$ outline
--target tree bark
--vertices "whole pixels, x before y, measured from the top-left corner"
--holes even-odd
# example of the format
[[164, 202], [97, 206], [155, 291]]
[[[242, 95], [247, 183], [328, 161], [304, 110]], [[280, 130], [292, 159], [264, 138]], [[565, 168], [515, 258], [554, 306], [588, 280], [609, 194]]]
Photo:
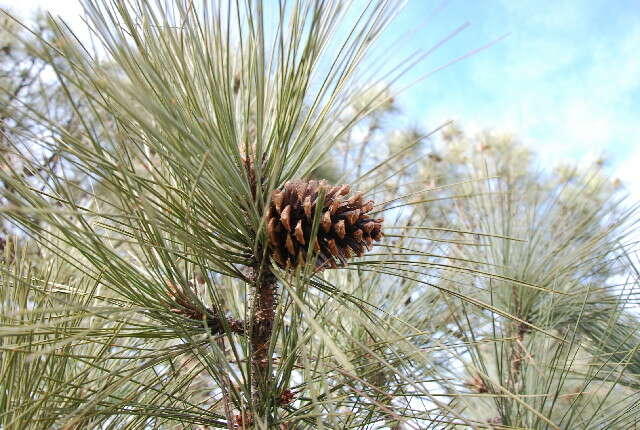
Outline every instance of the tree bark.
[[271, 394], [272, 388], [272, 377], [270, 369], [270, 362], [271, 358], [269, 352], [275, 315], [275, 309], [277, 298], [277, 282], [275, 277], [269, 269], [256, 271], [255, 282], [250, 324], [251, 370], [254, 408], [269, 425], [271, 420], [269, 410], [272, 409], [273, 398]]

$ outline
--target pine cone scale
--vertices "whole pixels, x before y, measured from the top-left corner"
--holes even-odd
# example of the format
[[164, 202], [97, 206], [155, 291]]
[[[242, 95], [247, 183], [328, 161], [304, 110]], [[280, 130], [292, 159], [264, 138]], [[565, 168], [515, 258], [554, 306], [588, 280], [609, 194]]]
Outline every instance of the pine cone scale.
[[290, 221], [291, 211], [291, 205], [287, 205], [282, 212], [280, 217], [280, 221], [287, 231], [291, 231]]
[[299, 220], [296, 226], [295, 231], [296, 240], [302, 245], [304, 245], [307, 243], [304, 237], [304, 232], [302, 226], [302, 220]]

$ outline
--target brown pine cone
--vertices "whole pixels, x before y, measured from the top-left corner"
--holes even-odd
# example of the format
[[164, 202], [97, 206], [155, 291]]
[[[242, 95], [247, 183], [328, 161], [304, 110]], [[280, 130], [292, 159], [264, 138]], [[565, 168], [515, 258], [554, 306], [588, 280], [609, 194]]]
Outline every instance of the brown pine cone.
[[374, 208], [374, 201], [363, 202], [363, 194], [359, 191], [349, 198], [344, 197], [350, 192], [350, 185], [329, 186], [326, 181], [306, 181], [295, 180], [286, 183], [282, 190], [273, 191], [267, 222], [267, 231], [273, 260], [280, 268], [294, 268], [304, 264], [307, 258], [307, 251], [311, 238], [311, 233], [315, 211], [321, 189], [325, 190], [325, 196], [321, 211], [319, 227], [313, 244], [316, 270], [321, 270], [328, 267], [334, 268], [340, 265], [346, 265], [348, 259], [354, 255], [363, 256], [365, 248], [370, 250], [373, 241], [380, 241], [383, 235], [381, 230], [383, 219], [371, 219], [366, 214]]

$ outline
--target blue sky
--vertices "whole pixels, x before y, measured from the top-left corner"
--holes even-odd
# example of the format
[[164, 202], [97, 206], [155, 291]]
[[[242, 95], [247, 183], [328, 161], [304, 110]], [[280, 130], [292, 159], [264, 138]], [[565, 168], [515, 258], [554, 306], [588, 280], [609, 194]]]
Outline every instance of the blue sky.
[[[604, 153], [610, 156], [614, 165], [621, 166], [630, 156], [637, 156], [640, 129], [640, 2], [628, 0], [604, 1], [599, 0], [563, 1], [453, 0], [420, 32], [422, 36], [413, 42], [429, 45], [466, 21], [472, 24], [422, 67], [429, 69], [509, 33], [507, 37], [493, 46], [434, 75], [400, 97], [411, 117], [420, 122], [434, 125], [445, 118], [455, 118], [465, 126], [474, 128], [493, 127], [510, 129], [544, 155], [553, 154], [553, 158], [581, 159], [586, 156]], [[436, 2], [414, 1], [409, 4], [397, 24], [406, 25], [433, 10]]]
[[[397, 59], [417, 48], [427, 49], [465, 23], [471, 24], [407, 75], [404, 84], [474, 49], [491, 42], [508, 33], [507, 37], [494, 45], [428, 77], [400, 95], [399, 100], [410, 122], [432, 128], [449, 119], [455, 119], [467, 130], [490, 128], [512, 131], [538, 152], [545, 163], [560, 160], [583, 160], [605, 154], [610, 158], [614, 175], [618, 175], [635, 190], [640, 190], [640, 176], [634, 173], [640, 164], [640, 66], [640, 0], [562, 0], [541, 2], [532, 0], [412, 0], [402, 11], [381, 43], [384, 47], [408, 30], [418, 26], [418, 31], [393, 48], [393, 56]], [[74, 0], [21, 0], [12, 6], [24, 10], [41, 5], [66, 18], [79, 14], [80, 8]], [[423, 23], [436, 10], [436, 15]]]

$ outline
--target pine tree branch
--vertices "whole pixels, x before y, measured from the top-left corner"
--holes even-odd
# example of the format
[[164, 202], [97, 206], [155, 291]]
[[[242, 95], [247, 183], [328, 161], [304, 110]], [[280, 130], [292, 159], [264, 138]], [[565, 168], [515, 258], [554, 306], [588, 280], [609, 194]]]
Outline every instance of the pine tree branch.
[[270, 370], [270, 359], [269, 352], [274, 321], [277, 296], [277, 283], [276, 278], [269, 268], [262, 267], [253, 271], [257, 273], [254, 283], [255, 287], [251, 313], [250, 329], [251, 361], [251, 370], [253, 390], [253, 397], [257, 410], [262, 414], [266, 411], [270, 403], [269, 387], [272, 377]]
[[170, 294], [181, 308], [173, 308], [172, 311], [177, 314], [185, 316], [189, 318], [200, 322], [204, 321], [206, 316], [206, 325], [212, 334], [224, 334], [227, 327], [232, 333], [241, 334], [245, 334], [245, 322], [231, 317], [220, 316], [216, 310], [212, 308], [203, 308], [194, 303], [192, 299], [182, 290], [170, 283], [169, 286]]

